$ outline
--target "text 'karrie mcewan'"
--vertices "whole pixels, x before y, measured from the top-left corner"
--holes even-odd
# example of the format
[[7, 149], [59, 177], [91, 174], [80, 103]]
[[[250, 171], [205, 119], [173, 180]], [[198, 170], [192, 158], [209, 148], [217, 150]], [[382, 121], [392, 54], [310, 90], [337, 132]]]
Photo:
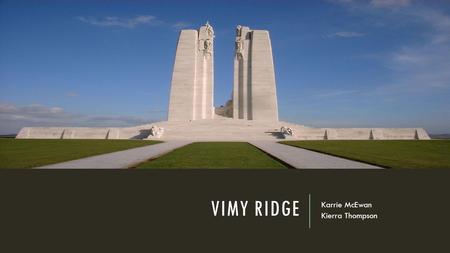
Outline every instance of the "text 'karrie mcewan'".
[[211, 201], [211, 207], [213, 216], [243, 216], [252, 215], [262, 217], [285, 216], [300, 216], [300, 201], [295, 200], [291, 201], [286, 200], [282, 201], [273, 201], [275, 200], [267, 201], [261, 201], [257, 200], [252, 202], [253, 208], [249, 208], [249, 201], [234, 201]]

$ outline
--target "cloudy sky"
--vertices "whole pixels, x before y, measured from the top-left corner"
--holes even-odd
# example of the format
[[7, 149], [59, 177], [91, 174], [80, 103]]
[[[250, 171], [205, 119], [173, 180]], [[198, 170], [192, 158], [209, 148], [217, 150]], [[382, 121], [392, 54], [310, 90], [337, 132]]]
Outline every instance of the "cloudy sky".
[[234, 36], [235, 27], [239, 24], [270, 31], [275, 62], [280, 119], [318, 127], [425, 127], [430, 133], [450, 133], [450, 0], [388, 0], [234, 1], [15, 1], [1, 0], [0, 5], [0, 134], [16, 133], [22, 126], [125, 126], [166, 119], [172, 68], [179, 29], [197, 28], [208, 20], [216, 31], [215, 50], [215, 103], [218, 107], [229, 98], [232, 91]]

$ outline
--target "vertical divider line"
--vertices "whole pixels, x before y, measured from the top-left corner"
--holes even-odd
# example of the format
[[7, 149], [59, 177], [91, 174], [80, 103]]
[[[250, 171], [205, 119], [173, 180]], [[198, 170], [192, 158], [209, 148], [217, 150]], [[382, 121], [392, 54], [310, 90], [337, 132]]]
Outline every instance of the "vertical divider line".
[[309, 198], [309, 209], [308, 213], [309, 217], [308, 222], [308, 228], [311, 229], [311, 195], [309, 192], [308, 196]]

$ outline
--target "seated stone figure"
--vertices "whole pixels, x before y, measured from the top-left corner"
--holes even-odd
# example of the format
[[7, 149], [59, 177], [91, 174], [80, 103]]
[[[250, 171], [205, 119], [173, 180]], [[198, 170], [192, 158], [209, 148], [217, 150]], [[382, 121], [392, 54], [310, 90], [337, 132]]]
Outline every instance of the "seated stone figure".
[[282, 134], [286, 136], [286, 135], [294, 137], [295, 136], [294, 133], [293, 129], [290, 129], [292, 128], [282, 126], [280, 130]]
[[153, 137], [159, 138], [163, 135], [164, 131], [164, 128], [155, 126], [154, 124], [150, 129], [150, 134], [149, 138], [150, 136]]

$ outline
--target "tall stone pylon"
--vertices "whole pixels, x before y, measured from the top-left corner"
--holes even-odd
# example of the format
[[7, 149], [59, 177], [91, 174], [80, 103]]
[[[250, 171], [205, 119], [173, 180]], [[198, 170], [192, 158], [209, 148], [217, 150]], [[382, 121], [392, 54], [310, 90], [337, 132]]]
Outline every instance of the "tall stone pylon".
[[275, 76], [271, 42], [269, 32], [265, 30], [252, 30], [248, 27], [237, 25], [236, 31], [234, 70], [233, 101], [233, 118], [236, 119], [278, 121], [278, 112], [276, 88]]
[[208, 22], [197, 30], [181, 30], [177, 46], [172, 78], [169, 104], [168, 121], [182, 121], [204, 119], [212, 119], [214, 116], [213, 92], [214, 88], [214, 46], [213, 48], [214, 33], [213, 29]]

